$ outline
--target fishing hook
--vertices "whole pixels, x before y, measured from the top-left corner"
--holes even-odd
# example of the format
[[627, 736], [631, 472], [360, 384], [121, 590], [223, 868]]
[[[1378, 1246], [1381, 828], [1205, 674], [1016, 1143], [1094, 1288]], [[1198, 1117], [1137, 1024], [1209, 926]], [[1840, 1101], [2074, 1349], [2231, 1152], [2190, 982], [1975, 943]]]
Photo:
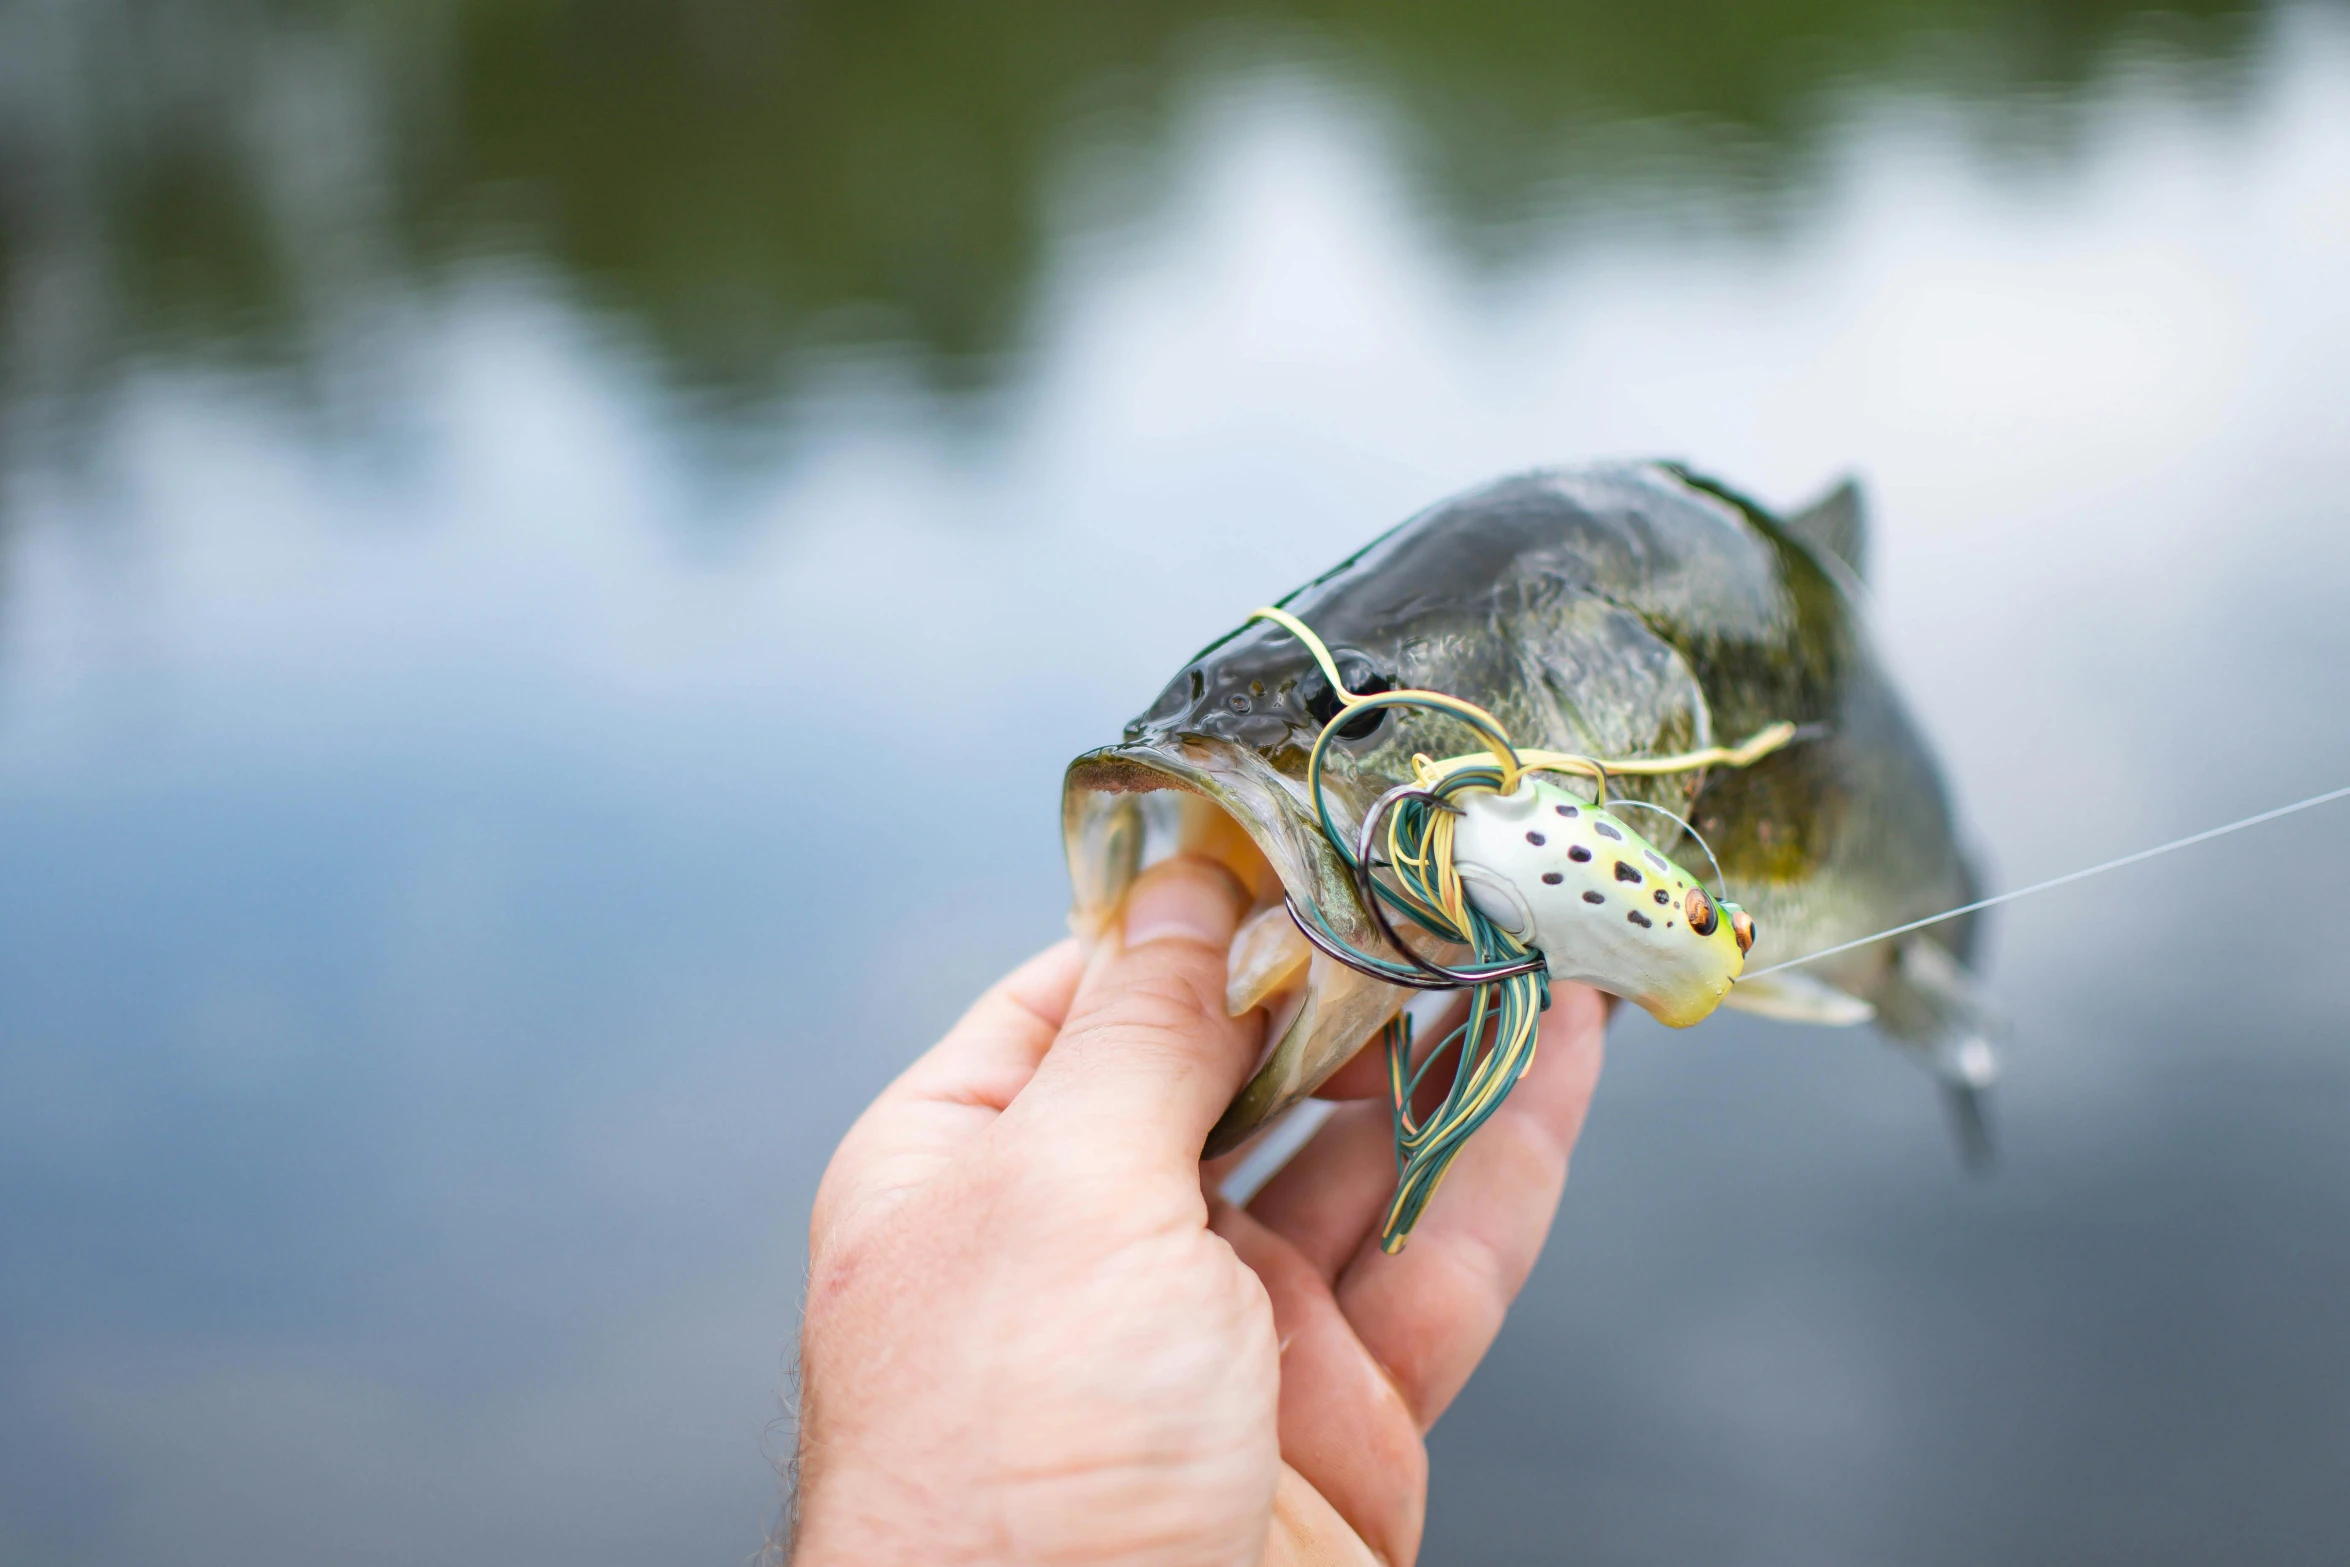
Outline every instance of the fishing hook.
[[1461, 811], [1433, 792], [1411, 784], [1400, 785], [1380, 797], [1367, 814], [1358, 838], [1355, 870], [1360, 900], [1386, 941], [1414, 967], [1448, 987], [1465, 988], [1544, 970], [1548, 963], [1538, 950], [1525, 959], [1504, 967], [1471, 974], [1445, 967], [1425, 958], [1404, 941], [1389, 919], [1375, 879], [1373, 853], [1379, 826], [1387, 813], [1407, 798], [1423, 799], [1435, 808], [1458, 816]]

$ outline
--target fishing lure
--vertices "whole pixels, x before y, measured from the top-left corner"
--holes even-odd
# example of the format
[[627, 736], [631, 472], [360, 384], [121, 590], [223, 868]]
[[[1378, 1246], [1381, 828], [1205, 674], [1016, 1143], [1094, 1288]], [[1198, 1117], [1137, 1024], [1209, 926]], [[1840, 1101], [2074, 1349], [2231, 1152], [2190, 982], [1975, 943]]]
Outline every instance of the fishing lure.
[[[1288, 911], [1308, 940], [1333, 959], [1375, 979], [1418, 989], [1466, 989], [1468, 1016], [1416, 1063], [1411, 1021], [1402, 1013], [1384, 1027], [1399, 1181], [1380, 1230], [1383, 1250], [1400, 1250], [1454, 1158], [1532, 1064], [1538, 1017], [1553, 979], [1584, 983], [1642, 1006], [1669, 1027], [1701, 1022], [1726, 998], [1756, 937], [1751, 916], [1658, 850], [1609, 804], [1610, 772], [1672, 773], [1756, 761], [1796, 738], [1795, 725], [1773, 724], [1742, 746], [1615, 762], [1551, 751], [1520, 752], [1492, 713], [1458, 697], [1427, 690], [1352, 691], [1319, 636], [1288, 612], [1268, 606], [1251, 615], [1281, 626], [1308, 647], [1338, 702], [1308, 755], [1306, 782], [1321, 832], [1354, 874], [1356, 898], [1397, 958], [1366, 953], [1339, 935], [1323, 912], [1288, 899]], [[1331, 740], [1369, 714], [1388, 707], [1418, 707], [1450, 715], [1475, 731], [1486, 749], [1442, 761], [1414, 756], [1415, 781], [1390, 790], [1371, 808], [1351, 845], [1332, 817], [1322, 778]], [[1391, 909], [1439, 943], [1469, 949], [1473, 962], [1453, 968], [1416, 949], [1390, 919]], [[1442, 1062], [1451, 1072], [1435, 1109], [1422, 1116], [1414, 1107]], [[1592, 789], [1587, 799], [1542, 774], [1578, 776]], [[1624, 802], [1668, 817], [1704, 849], [1696, 830], [1660, 806]]]

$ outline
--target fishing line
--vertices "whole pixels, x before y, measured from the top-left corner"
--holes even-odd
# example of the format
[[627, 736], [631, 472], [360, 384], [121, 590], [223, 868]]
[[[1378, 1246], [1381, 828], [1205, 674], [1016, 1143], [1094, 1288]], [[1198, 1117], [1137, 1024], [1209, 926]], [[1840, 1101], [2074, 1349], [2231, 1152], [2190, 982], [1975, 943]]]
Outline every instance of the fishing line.
[[1613, 809], [1635, 808], [1648, 811], [1672, 821], [1695, 842], [1705, 855], [1714, 872], [1716, 888], [1721, 899], [1728, 900], [1727, 882], [1718, 859], [1706, 841], [1693, 825], [1683, 818], [1662, 807], [1634, 799], [1625, 798], [1612, 803]]
[[2350, 785], [2336, 789], [2041, 882], [1983, 899], [1741, 975], [1740, 983], [1969, 914], [2089, 878], [2350, 796]]

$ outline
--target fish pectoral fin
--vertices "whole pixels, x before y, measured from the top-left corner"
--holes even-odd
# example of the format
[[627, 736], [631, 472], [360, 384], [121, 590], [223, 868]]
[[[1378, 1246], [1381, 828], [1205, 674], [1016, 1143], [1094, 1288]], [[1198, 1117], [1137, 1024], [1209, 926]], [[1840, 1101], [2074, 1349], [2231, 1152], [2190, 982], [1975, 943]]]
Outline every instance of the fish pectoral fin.
[[1239, 1018], [1304, 977], [1314, 952], [1292, 918], [1285, 903], [1274, 901], [1240, 922], [1228, 951], [1227, 1012]]
[[1866, 507], [1858, 482], [1849, 476], [1826, 495], [1786, 519], [1785, 528], [1816, 555], [1829, 555], [1845, 566], [1856, 580], [1865, 581], [1867, 548]]
[[1872, 1021], [1877, 1009], [1866, 1000], [1802, 974], [1790, 971], [1737, 982], [1732, 985], [1723, 1005], [1754, 1015], [1781, 1021], [1836, 1026], [1851, 1026]]

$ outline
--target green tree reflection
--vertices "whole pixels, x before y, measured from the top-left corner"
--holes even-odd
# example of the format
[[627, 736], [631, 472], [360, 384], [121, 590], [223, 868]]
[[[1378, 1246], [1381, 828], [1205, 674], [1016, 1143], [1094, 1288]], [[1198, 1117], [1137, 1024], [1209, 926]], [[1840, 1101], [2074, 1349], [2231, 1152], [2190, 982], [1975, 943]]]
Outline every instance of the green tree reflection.
[[252, 8], [97, 0], [1, 13], [0, 200], [6, 377], [18, 393], [89, 386], [139, 354], [199, 352], [298, 362], [340, 317], [392, 280], [427, 286], [469, 257], [513, 256], [560, 273], [592, 305], [636, 324], [680, 383], [757, 392], [782, 384], [797, 348], [835, 338], [901, 340], [940, 384], [983, 383], [1020, 339], [1062, 175], [1075, 148], [1116, 146], [1146, 187], [1187, 94], [1219, 73], [1285, 63], [1318, 72], [1390, 108], [1424, 206], [1464, 250], [1492, 250], [1576, 201], [1659, 181], [1765, 197], [1799, 186], [1840, 86], [1940, 91], [2001, 124], [2019, 99], [2063, 105], [2128, 41], [2156, 36], [2198, 80], [2225, 83], [2259, 15], [2237, 6], [2190, 0], [2152, 16], [2114, 0], [1562, 0], [1269, 0], [1265, 4], [815, 3], [436, 0]]

